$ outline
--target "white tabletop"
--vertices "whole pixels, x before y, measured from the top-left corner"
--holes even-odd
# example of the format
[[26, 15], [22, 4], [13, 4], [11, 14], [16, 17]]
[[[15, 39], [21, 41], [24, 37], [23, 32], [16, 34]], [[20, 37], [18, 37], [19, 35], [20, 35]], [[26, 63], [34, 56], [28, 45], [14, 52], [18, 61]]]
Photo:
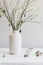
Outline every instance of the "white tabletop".
[[[42, 52], [43, 52], [43, 48], [37, 49], [39, 48], [35, 48], [31, 49], [30, 54], [29, 52], [29, 57], [24, 58], [23, 54], [19, 55], [20, 56], [16, 55], [10, 55], [9, 53], [9, 49], [7, 48], [0, 48], [0, 63], [21, 63], [25, 64], [32, 63], [42, 63], [43, 65], [43, 56], [36, 57], [35, 52], [38, 50]], [[3, 53], [5, 56], [6, 57], [3, 57]], [[24, 49], [23, 48], [23, 50], [24, 50]]]

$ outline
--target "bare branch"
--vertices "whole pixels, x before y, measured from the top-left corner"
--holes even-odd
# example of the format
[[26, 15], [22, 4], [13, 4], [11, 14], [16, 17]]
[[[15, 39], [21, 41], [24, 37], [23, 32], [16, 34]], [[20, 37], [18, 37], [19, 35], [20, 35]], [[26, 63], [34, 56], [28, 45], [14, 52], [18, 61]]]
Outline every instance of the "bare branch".
[[31, 4], [35, 1], [37, 0], [32, 0], [30, 3], [29, 0], [27, 0], [27, 4], [21, 15], [21, 17], [22, 17], [26, 10], [28, 6], [29, 5], [30, 5], [29, 8], [32, 6], [29, 4]]
[[[3, 1], [5, 9], [5, 10], [4, 14], [10, 23], [12, 27], [13, 31], [16, 30], [17, 30], [21, 27], [23, 23], [28, 22], [33, 22], [33, 23], [37, 22], [38, 23], [37, 21], [33, 21], [33, 19], [37, 16], [36, 12], [37, 14], [37, 10], [33, 11], [32, 12], [33, 8], [32, 6], [35, 4], [33, 2], [37, 1], [35, 0], [24, 0], [23, 5], [22, 4], [19, 8], [18, 0], [17, 2], [11, 13], [11, 15], [10, 17], [9, 11], [6, 4], [4, 0]], [[19, 11], [20, 8], [21, 6], [22, 11], [20, 13], [20, 17], [17, 23], [16, 24], [15, 26], [15, 15], [18, 9]], [[23, 15], [28, 14], [29, 13], [28, 17], [26, 17], [24, 18], [26, 19], [22, 20]], [[3, 8], [1, 8], [0, 9], [2, 9], [2, 13], [3, 12]], [[28, 11], [27, 9], [28, 7]], [[11, 3], [10, 2], [10, 4], [11, 4]], [[28, 21], [27, 22], [27, 20], [28, 20]]]
[[17, 28], [15, 29], [19, 29], [19, 27], [20, 27], [26, 22], [31, 22], [36, 23], [34, 22], [39, 23], [38, 21], [31, 21], [38, 15], [34, 15], [34, 17], [31, 17], [28, 21], [26, 20], [22, 21], [22, 20], [18, 22], [16, 26]]
[[21, 26], [24, 22], [22, 20], [18, 22], [17, 21], [16, 29], [22, 28], [21, 27]]
[[[22, 17], [24, 15], [25, 12], [27, 13], [28, 11], [26, 11], [26, 10], [29, 4], [31, 4], [29, 3], [29, 0], [27, 0], [27, 4], [26, 5], [25, 8], [24, 8], [24, 6], [23, 7], [24, 9], [23, 10], [20, 17], [20, 20], [17, 22], [17, 26], [21, 26], [23, 23], [25, 23], [25, 22], [29, 18], [31, 21], [33, 18], [35, 18], [36, 14], [34, 15], [34, 17], [33, 17], [33, 13], [36, 13], [37, 10], [36, 10], [29, 16], [24, 21], [22, 21]], [[33, 1], [30, 2], [32, 3]], [[34, 0], [35, 1], [35, 0]], [[25, 2], [25, 1], [24, 1]], [[30, 6], [31, 7], [31, 6]], [[30, 11], [30, 10], [29, 11]]]
[[[33, 10], [33, 7], [32, 6], [35, 5], [32, 3], [37, 0], [32, 0], [31, 2], [29, 1], [28, 8], [29, 10], [27, 11], [27, 10], [24, 12], [24, 14], [30, 11]], [[32, 8], [31, 7], [32, 7]], [[30, 9], [29, 8], [30, 8]]]
[[16, 9], [18, 2], [18, 0], [15, 6], [12, 11], [11, 16], [12, 14], [12, 22], [14, 29], [15, 27], [15, 17], [16, 11], [19, 9]]
[[33, 11], [33, 12], [30, 16], [30, 12], [28, 17], [24, 19], [24, 21], [28, 19], [29, 18], [30, 18], [35, 15], [39, 15], [37, 14], [37, 10]]
[[31, 21], [38, 15], [34, 15], [34, 17], [31, 17], [28, 21], [26, 20], [22, 21], [22, 20], [18, 22], [16, 28], [17, 26], [17, 29], [22, 26], [25, 22], [31, 22], [36, 23], [34, 22], [39, 23], [38, 21]]
[[37, 23], [41, 23], [37, 21], [33, 21], [31, 20], [32, 21], [29, 20], [25, 22], [27, 22]]
[[3, 1], [5, 9], [5, 13], [8, 19], [10, 19], [10, 17], [6, 4], [4, 0]]
[[29, 20], [27, 19], [32, 20], [38, 15], [36, 13], [34, 16], [30, 16], [25, 19], [24, 21]]
[[28, 3], [31, 4], [37, 0], [33, 0]]
[[[27, 2], [25, 7], [25, 9], [23, 5], [23, 9], [22, 7], [23, 10], [21, 14], [20, 19], [19, 21], [18, 21], [16, 26], [19, 27], [17, 26], [21, 26], [21, 19], [24, 13], [28, 6], [29, 2], [29, 0], [27, 0]], [[25, 0], [24, 3], [25, 5]]]
[[34, 9], [32, 8], [30, 9], [25, 11], [24, 14], [25, 14], [32, 11]]
[[12, 13], [16, 14], [15, 13], [17, 9], [18, 11], [18, 7], [16, 10], [16, 8], [18, 4], [18, 0], [15, 6], [12, 11]]
[[13, 9], [11, 15], [12, 13], [12, 17], [14, 20], [14, 17], [16, 13], [16, 12], [18, 9], [19, 8], [16, 9], [18, 2], [18, 0], [14, 8]]
[[21, 19], [23, 15], [29, 4], [29, 0], [27, 0], [27, 4], [23, 11], [22, 10]]
[[28, 3], [26, 2], [27, 0], [26, 1], [24, 0], [24, 2], [22, 6], [22, 9], [23, 11], [26, 5]]
[[12, 2], [12, 1], [13, 0], [11, 0], [9, 4], [8, 10], [10, 6], [11, 6]]
[[1, 12], [4, 14], [8, 21], [9, 23], [10, 21], [10, 20], [6, 14], [6, 13], [2, 11], [4, 10], [0, 7]]

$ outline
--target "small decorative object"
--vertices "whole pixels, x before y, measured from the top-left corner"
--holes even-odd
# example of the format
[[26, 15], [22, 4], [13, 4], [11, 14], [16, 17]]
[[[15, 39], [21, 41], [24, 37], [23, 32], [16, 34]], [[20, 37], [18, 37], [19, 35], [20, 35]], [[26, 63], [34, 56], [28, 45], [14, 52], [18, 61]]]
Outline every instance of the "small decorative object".
[[41, 56], [42, 54], [43, 56], [43, 52], [41, 52], [37, 51], [36, 54], [37, 57]]
[[5, 54], [3, 54], [2, 56], [4, 59], [5, 55]]
[[28, 57], [28, 54], [25, 54], [24, 57]]
[[29, 57], [29, 49], [27, 47], [25, 48], [24, 57]]
[[37, 58], [40, 54], [39, 51], [37, 51], [36, 54]]
[[[30, 4], [32, 4], [33, 2], [36, 2], [36, 0], [34, 0], [30, 2], [30, 0], [23, 0], [22, 4], [21, 5], [19, 1], [16, 1], [16, 3], [11, 12], [9, 11], [9, 9], [8, 9], [11, 6], [9, 5], [9, 7], [7, 7], [7, 3], [6, 2], [7, 0], [0, 0], [0, 11], [7, 19], [9, 23], [10, 28], [11, 27], [11, 31], [9, 36], [9, 51], [10, 51], [10, 54], [20, 54], [21, 53], [21, 49], [22, 49], [22, 36], [21, 36], [21, 27], [23, 25], [23, 23], [27, 22], [32, 21], [33, 23], [34, 21], [31, 20], [38, 15], [37, 14], [36, 11], [37, 9], [33, 11], [34, 12], [34, 16], [33, 13], [32, 14], [29, 14], [30, 11], [30, 9], [32, 10], [30, 7], [32, 6]], [[27, 9], [27, 8], [30, 8], [30, 9]], [[15, 14], [18, 13], [18, 15]], [[15, 18], [15, 15], [16, 15], [16, 18]], [[25, 55], [25, 56], [28, 56], [28, 55]], [[28, 13], [27, 15], [26, 13]], [[29, 10], [27, 11], [27, 10]], [[19, 14], [19, 13], [21, 13]], [[26, 16], [28, 16], [26, 17]], [[13, 2], [13, 1], [12, 1]], [[0, 16], [1, 17], [1, 16]], [[16, 18], [17, 18], [17, 19]]]

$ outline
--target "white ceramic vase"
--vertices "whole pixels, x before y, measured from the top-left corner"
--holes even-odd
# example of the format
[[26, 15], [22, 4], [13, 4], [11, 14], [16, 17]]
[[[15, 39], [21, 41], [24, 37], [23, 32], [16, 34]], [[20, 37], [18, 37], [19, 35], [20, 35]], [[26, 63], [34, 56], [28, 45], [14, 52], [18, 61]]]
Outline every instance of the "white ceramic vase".
[[9, 37], [9, 50], [10, 54], [16, 54], [16, 55], [21, 53], [22, 47], [22, 37], [20, 32], [19, 31], [15, 31], [11, 33]]

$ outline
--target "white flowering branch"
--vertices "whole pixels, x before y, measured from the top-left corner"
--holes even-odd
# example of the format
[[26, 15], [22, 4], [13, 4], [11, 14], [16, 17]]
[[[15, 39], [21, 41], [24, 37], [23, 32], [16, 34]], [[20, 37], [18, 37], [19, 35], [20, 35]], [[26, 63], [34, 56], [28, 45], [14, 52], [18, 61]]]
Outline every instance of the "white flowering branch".
[[[37, 16], [37, 14], [35, 14], [37, 11], [36, 9], [31, 15], [24, 19], [24, 21], [22, 20], [23, 14], [25, 16], [26, 13], [32, 11], [32, 7], [31, 10], [27, 11], [26, 10], [28, 6], [29, 6], [28, 10], [31, 6], [30, 4], [31, 4], [35, 1], [37, 0], [32, 0], [30, 3], [29, 0], [27, 0], [27, 2], [24, 1], [24, 5], [23, 6], [21, 15], [19, 21], [17, 23], [17, 29], [22, 26], [23, 23], [27, 22], [26, 20], [29, 19], [28, 21], [29, 22], [30, 21], [35, 22], [31, 20]], [[26, 7], [25, 5], [26, 3]], [[34, 14], [34, 17], [33, 15]]]
[[[18, 0], [15, 6], [12, 11], [11, 16], [9, 13], [5, 0], [3, 0], [3, 4], [4, 8], [3, 7], [2, 8], [0, 4], [0, 9], [2, 13], [3, 11], [3, 13], [6, 17], [8, 20], [8, 21], [12, 27], [13, 31], [16, 30], [17, 30], [21, 27], [23, 23], [27, 22], [28, 19], [28, 23], [30, 21], [34, 22], [31, 20], [37, 16], [36, 12], [38, 11], [36, 10], [31, 14], [29, 15], [28, 13], [28, 17], [25, 18], [25, 14], [33, 10], [33, 8], [29, 9], [30, 8], [32, 3], [37, 0], [31, 0], [33, 1], [28, 0], [24, 0], [24, 4], [20, 6], [22, 7], [20, 7], [19, 9], [18, 3], [19, 5]], [[21, 9], [20, 8], [22, 9], [22, 11], [19, 19], [17, 23], [15, 21], [15, 17], [17, 10]], [[23, 15], [25, 19], [24, 20], [22, 19], [23, 17]], [[29, 10], [27, 10], [28, 7]], [[33, 13], [34, 13], [34, 14], [33, 15]]]

